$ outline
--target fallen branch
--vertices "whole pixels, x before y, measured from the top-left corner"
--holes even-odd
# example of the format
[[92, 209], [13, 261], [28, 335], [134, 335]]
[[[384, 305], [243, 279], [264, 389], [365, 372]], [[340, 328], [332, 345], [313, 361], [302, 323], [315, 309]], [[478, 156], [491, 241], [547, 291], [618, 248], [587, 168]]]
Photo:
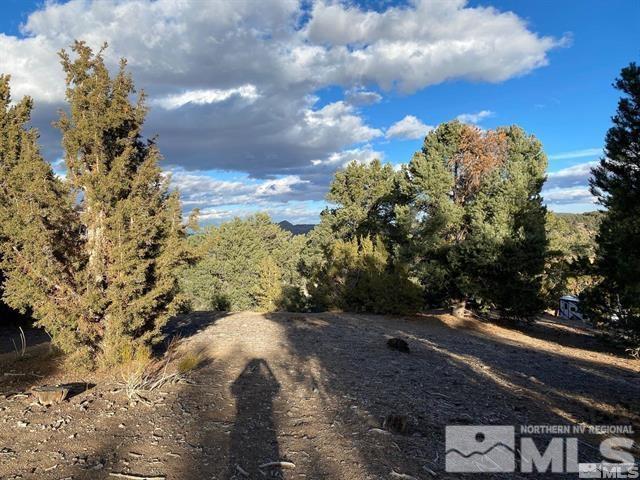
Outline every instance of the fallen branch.
[[296, 467], [294, 463], [286, 461], [275, 461], [273, 462], [269, 462], [259, 465], [259, 468], [278, 467], [292, 469]]
[[401, 480], [417, 480], [417, 478], [413, 476], [405, 474], [395, 472], [393, 469], [390, 474], [392, 478], [395, 478]]
[[114, 477], [127, 479], [132, 480], [165, 480], [167, 476], [161, 475], [163, 476], [150, 476], [131, 474], [118, 473], [114, 472], [110, 472], [109, 475]]
[[436, 475], [437, 477], [437, 473], [425, 465], [422, 466], [423, 470], [424, 470], [431, 475], [435, 477]]

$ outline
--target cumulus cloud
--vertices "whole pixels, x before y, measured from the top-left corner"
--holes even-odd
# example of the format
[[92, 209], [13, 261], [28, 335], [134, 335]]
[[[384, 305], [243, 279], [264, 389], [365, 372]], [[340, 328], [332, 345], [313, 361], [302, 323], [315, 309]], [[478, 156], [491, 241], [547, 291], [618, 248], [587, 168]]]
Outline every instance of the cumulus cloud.
[[304, 32], [309, 40], [315, 44], [324, 46], [324, 50], [316, 62], [324, 65], [330, 60], [341, 62], [330, 74], [339, 81], [355, 77], [366, 83], [375, 83], [386, 89], [396, 87], [402, 91], [409, 92], [453, 78], [464, 78], [483, 81], [499, 82], [547, 64], [547, 51], [563, 42], [549, 37], [542, 37], [528, 30], [525, 22], [513, 13], [502, 13], [491, 7], [468, 7], [465, 0], [418, 0], [407, 6], [391, 7], [381, 12], [369, 11], [347, 4], [320, 1], [314, 4]]
[[240, 87], [227, 89], [207, 89], [193, 90], [178, 94], [173, 94], [153, 99], [151, 103], [168, 110], [176, 109], [188, 104], [203, 105], [222, 102], [234, 97], [238, 97], [248, 101], [252, 101], [260, 97], [254, 85], [244, 85]]
[[307, 109], [304, 113], [305, 117], [305, 124], [298, 129], [294, 129], [293, 133], [297, 133], [300, 129], [307, 130], [305, 137], [307, 142], [313, 144], [325, 144], [329, 142], [328, 136], [339, 135], [343, 135], [348, 132], [351, 143], [357, 143], [366, 142], [374, 138], [382, 135], [382, 131], [365, 125], [362, 118], [356, 114], [353, 106], [342, 101], [331, 103], [318, 110]]
[[573, 211], [566, 206], [579, 205], [575, 210], [583, 210], [591, 207], [595, 204], [596, 200], [590, 193], [588, 183], [592, 168], [598, 163], [594, 161], [571, 166], [548, 174], [542, 195], [546, 203], [552, 210], [563, 211]]
[[480, 123], [483, 119], [488, 118], [494, 115], [494, 112], [487, 110], [483, 110], [475, 113], [464, 113], [457, 116], [456, 119], [463, 123], [470, 124], [476, 124]]
[[384, 156], [383, 152], [375, 151], [370, 145], [364, 146], [366, 147], [347, 150], [331, 154], [328, 158], [322, 160], [318, 159], [312, 161], [312, 165], [315, 167], [322, 166], [330, 166], [331, 169], [344, 167], [354, 161], [360, 163], [367, 164], [371, 162], [375, 159], [382, 160]]
[[180, 190], [186, 213], [196, 208], [200, 210], [200, 222], [205, 223], [217, 223], [237, 217], [245, 217], [254, 213], [266, 211], [277, 221], [286, 219], [295, 223], [316, 223], [318, 215], [323, 208], [322, 203], [311, 200], [305, 200], [306, 189], [304, 187], [308, 182], [297, 176], [288, 176], [266, 180], [254, 180], [245, 176], [228, 180], [221, 180], [215, 177], [221, 172], [203, 171], [186, 171], [181, 168], [171, 168], [166, 173], [171, 176], [172, 187]]
[[[159, 146], [167, 164], [197, 171], [215, 169], [243, 171], [253, 179], [272, 180], [288, 177], [302, 180], [283, 195], [296, 202], [303, 189], [315, 198], [322, 198], [331, 172], [347, 157], [372, 150], [366, 144], [384, 136], [382, 131], [369, 125], [359, 108], [381, 101], [381, 92], [393, 90], [408, 93], [451, 79], [500, 82], [546, 65], [548, 52], [563, 41], [534, 33], [518, 15], [485, 7], [469, 7], [464, 0], [420, 0], [375, 11], [345, 3], [317, 1], [308, 6], [297, 0], [177, 2], [170, 0], [72, 0], [63, 3], [47, 2], [28, 16], [20, 36], [0, 34], [0, 71], [12, 74], [13, 97], [29, 94], [36, 100], [35, 124], [41, 131], [45, 153], [52, 159], [60, 156], [59, 138], [49, 126], [65, 96], [64, 76], [55, 53], [80, 38], [96, 49], [106, 41], [110, 44], [104, 55], [108, 65], [115, 68], [120, 57], [126, 57], [137, 85], [147, 92], [152, 108], [145, 128], [149, 135], [159, 134]], [[315, 95], [328, 86], [344, 90], [344, 100], [322, 105]], [[405, 125], [404, 135], [418, 135], [421, 122]]]
[[407, 115], [402, 119], [389, 127], [386, 132], [386, 138], [410, 139], [414, 140], [424, 138], [428, 132], [434, 128], [434, 127], [425, 124], [415, 116], [411, 115]]
[[587, 185], [591, 174], [591, 170], [598, 162], [593, 161], [575, 165], [555, 172], [548, 173], [546, 186], [547, 188], [558, 187], [565, 187], [579, 185]]
[[[300, 201], [291, 201], [285, 204], [278, 204], [270, 205], [268, 211], [274, 221], [278, 222], [283, 220], [287, 220], [293, 223], [301, 223], [310, 224], [317, 223], [319, 214], [323, 210], [324, 205], [318, 202]], [[206, 224], [216, 224], [230, 220], [236, 217], [243, 218], [256, 213], [267, 211], [261, 206], [232, 205], [224, 208], [218, 207], [209, 207], [201, 210], [199, 217], [201, 223]]]
[[591, 194], [588, 187], [584, 186], [575, 186], [577, 187], [557, 188], [545, 189], [542, 194], [546, 203], [552, 207], [557, 204], [574, 204], [578, 203], [583, 204], [588, 203], [595, 204], [595, 199]]
[[184, 205], [189, 208], [205, 206], [217, 206], [246, 203], [251, 204], [259, 204], [265, 201], [285, 201], [293, 191], [308, 182], [297, 176], [286, 176], [274, 179], [262, 180], [255, 180], [244, 178], [233, 180], [221, 180], [215, 177], [216, 172], [204, 171], [186, 171], [180, 168], [168, 169], [167, 175], [170, 175], [172, 185], [181, 192]]

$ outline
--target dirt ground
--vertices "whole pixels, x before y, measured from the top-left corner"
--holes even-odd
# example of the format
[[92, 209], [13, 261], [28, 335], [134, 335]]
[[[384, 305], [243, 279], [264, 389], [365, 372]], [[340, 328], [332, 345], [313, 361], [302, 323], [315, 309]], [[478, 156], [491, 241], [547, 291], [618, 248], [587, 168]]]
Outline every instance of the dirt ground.
[[[205, 349], [207, 360], [191, 374], [192, 384], [174, 384], [147, 396], [154, 405], [130, 404], [116, 378], [65, 374], [55, 358], [42, 361], [49, 348], [45, 343], [29, 350], [27, 359], [16, 360], [13, 351], [0, 356], [0, 479], [41, 479], [45, 480], [123, 478], [113, 474], [172, 479], [367, 479], [494, 478], [489, 475], [445, 473], [445, 425], [534, 425], [555, 424], [632, 425], [640, 432], [640, 362], [615, 356], [587, 328], [547, 318], [518, 329], [436, 314], [407, 318], [343, 314], [242, 314], [197, 313], [177, 319], [172, 328], [183, 336], [183, 348]], [[68, 401], [48, 407], [37, 405], [27, 391], [31, 386], [75, 381], [90, 388], [80, 388]], [[383, 429], [382, 419], [389, 414], [407, 415], [409, 431], [404, 434], [392, 434]], [[601, 460], [596, 448], [602, 437], [581, 436], [579, 443], [580, 460]], [[396, 336], [407, 340], [412, 353], [406, 354], [386, 348], [386, 340]], [[496, 478], [541, 478], [538, 474], [494, 474]], [[273, 467], [260, 465], [276, 461], [292, 463]]]

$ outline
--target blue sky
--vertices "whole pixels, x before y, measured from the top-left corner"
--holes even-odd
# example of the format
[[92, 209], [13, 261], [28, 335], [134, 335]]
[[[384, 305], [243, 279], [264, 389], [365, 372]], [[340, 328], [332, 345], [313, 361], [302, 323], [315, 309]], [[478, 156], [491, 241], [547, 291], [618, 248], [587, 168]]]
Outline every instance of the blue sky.
[[204, 210], [203, 221], [217, 221], [266, 209], [278, 220], [316, 222], [332, 172], [351, 159], [366, 161], [377, 155], [394, 164], [408, 162], [428, 128], [457, 117], [485, 128], [516, 123], [542, 140], [549, 158], [549, 177], [544, 198], [554, 211], [585, 211], [595, 209], [586, 187], [590, 163], [597, 159], [619, 95], [610, 85], [622, 67], [638, 59], [640, 51], [640, 1], [522, 1], [378, 2], [305, 2], [304, 7], [291, 0], [175, 4], [167, 0], [43, 2], [5, 0], [0, 6], [0, 70], [12, 73], [14, 95], [31, 94], [37, 102], [34, 124], [41, 130], [44, 154], [54, 163], [60, 155], [58, 134], [49, 126], [62, 102], [64, 88], [54, 52], [80, 37], [95, 46], [107, 39], [111, 46], [105, 58], [113, 65], [119, 56], [128, 56], [137, 85], [149, 92], [151, 108], [146, 132], [159, 134], [165, 167], [181, 190], [187, 211], [196, 206]]

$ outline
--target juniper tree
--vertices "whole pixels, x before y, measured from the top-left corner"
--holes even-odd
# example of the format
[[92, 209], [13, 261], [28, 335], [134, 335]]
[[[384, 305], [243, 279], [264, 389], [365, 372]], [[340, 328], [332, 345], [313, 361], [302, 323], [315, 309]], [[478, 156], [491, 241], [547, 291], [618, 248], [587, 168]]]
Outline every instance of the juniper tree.
[[297, 268], [305, 239], [301, 236], [294, 236], [273, 222], [267, 214], [259, 213], [245, 219], [235, 218], [218, 226], [211, 226], [189, 239], [200, 257], [195, 264], [184, 268], [181, 273], [181, 285], [193, 308], [199, 310], [246, 310], [251, 309], [270, 310], [295, 307], [289, 304], [302, 282]]
[[391, 263], [383, 241], [379, 236], [373, 239], [367, 236], [354, 238], [348, 241], [338, 240], [333, 242], [324, 262], [311, 283], [310, 290], [315, 309], [338, 309], [355, 312], [388, 313], [413, 313], [421, 308], [421, 289], [408, 278], [408, 274], [402, 267]]
[[[101, 357], [107, 363], [121, 362], [140, 352], [145, 353], [158, 336], [160, 328], [180, 306], [176, 270], [188, 257], [183, 242], [185, 233], [178, 194], [169, 190], [168, 181], [162, 174], [158, 164], [160, 154], [154, 142], [142, 138], [141, 131], [147, 111], [142, 93], [134, 104], [130, 98], [136, 91], [123, 59], [117, 73], [111, 77], [100, 52], [95, 55], [85, 43], [77, 42], [72, 46], [73, 58], [66, 50], [59, 53], [66, 77], [69, 112], [62, 112], [57, 125], [61, 130], [67, 174], [65, 185], [56, 179], [37, 153], [35, 132], [23, 129], [21, 135], [27, 148], [8, 178], [18, 178], [20, 171], [30, 165], [40, 175], [26, 174], [9, 185], [10, 196], [20, 197], [22, 188], [46, 197], [36, 203], [26, 197], [8, 208], [2, 221], [6, 247], [7, 297], [10, 304], [31, 306], [39, 321], [53, 336], [55, 342], [65, 350], [88, 354], [89, 358]], [[40, 219], [42, 226], [31, 227], [33, 217]], [[27, 229], [19, 233], [13, 222]], [[31, 154], [29, 162], [21, 159]]]
[[595, 273], [602, 280], [586, 294], [588, 313], [598, 322], [609, 323], [615, 314], [623, 326], [640, 330], [640, 68], [634, 62], [622, 70], [614, 85], [624, 95], [619, 99], [617, 113], [612, 119], [613, 125], [606, 134], [604, 156], [592, 171], [591, 190], [605, 210], [597, 237], [596, 259], [594, 263]]
[[11, 101], [9, 76], [0, 75], [0, 267], [4, 274], [4, 299], [6, 303], [22, 312], [29, 310], [56, 339], [56, 343], [72, 350], [80, 345], [77, 332], [79, 328], [80, 296], [76, 282], [76, 265], [82, 263], [79, 247], [80, 224], [69, 190], [53, 173], [51, 167], [40, 155], [37, 130], [28, 127], [33, 106], [32, 100], [27, 96], [15, 104]]

